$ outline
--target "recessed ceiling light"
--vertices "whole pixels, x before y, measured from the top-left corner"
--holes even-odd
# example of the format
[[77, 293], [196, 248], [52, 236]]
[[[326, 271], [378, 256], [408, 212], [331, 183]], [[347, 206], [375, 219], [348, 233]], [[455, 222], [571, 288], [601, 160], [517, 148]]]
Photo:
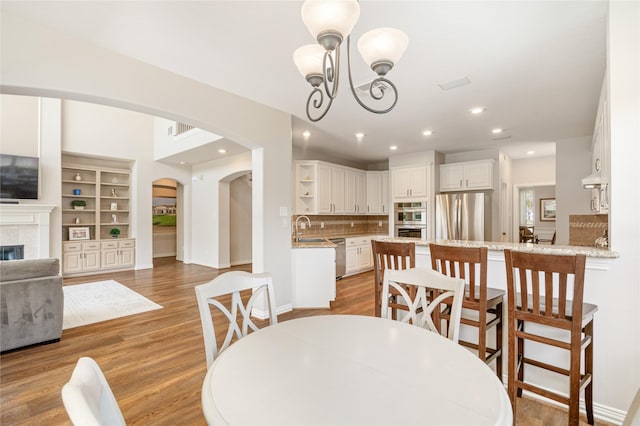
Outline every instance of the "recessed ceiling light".
[[493, 130], [492, 128], [492, 133], [495, 134], [497, 134], [502, 133], [503, 129], [499, 128], [494, 128]]
[[180, 161], [181, 166], [182, 165], [185, 165], [187, 163], [184, 161]]
[[303, 137], [306, 139], [308, 139], [310, 136], [312, 134], [308, 131], [304, 131], [303, 133]]
[[433, 133], [434, 132], [430, 130], [426, 130], [422, 132], [423, 136], [431, 136]]
[[527, 155], [531, 155], [535, 154], [535, 151], [531, 150], [532, 151], [527, 151], [526, 153]]
[[485, 111], [485, 108], [483, 107], [475, 107], [469, 110], [473, 114], [479, 114]]
[[393, 151], [397, 150], [399, 148], [395, 145], [391, 145], [389, 149]]
[[362, 141], [363, 137], [364, 139], [365, 134], [361, 132], [357, 133], [355, 135], [358, 141]]
[[218, 152], [221, 154], [225, 154], [226, 152], [226, 150], [224, 149], [218, 149]]

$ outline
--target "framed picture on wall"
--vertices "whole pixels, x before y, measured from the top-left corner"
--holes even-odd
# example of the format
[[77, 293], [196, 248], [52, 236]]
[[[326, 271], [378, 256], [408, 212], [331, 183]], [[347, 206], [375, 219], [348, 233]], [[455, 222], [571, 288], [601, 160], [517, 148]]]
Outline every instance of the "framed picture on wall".
[[556, 221], [556, 198], [540, 198], [540, 221]]
[[69, 240], [86, 240], [90, 239], [90, 232], [89, 227], [70, 227], [69, 230]]

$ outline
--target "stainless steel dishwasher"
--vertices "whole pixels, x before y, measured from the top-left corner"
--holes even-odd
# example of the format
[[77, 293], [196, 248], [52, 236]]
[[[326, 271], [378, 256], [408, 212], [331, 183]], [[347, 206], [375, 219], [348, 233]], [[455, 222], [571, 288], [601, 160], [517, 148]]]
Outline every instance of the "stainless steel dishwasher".
[[346, 245], [345, 238], [330, 238], [329, 240], [336, 245], [336, 279], [340, 279], [345, 274], [346, 270]]

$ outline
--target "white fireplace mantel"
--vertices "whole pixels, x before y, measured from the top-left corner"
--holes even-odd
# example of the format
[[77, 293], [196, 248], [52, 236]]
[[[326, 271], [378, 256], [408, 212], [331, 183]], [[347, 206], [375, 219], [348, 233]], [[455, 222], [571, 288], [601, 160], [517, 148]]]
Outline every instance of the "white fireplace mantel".
[[0, 227], [18, 226], [37, 226], [37, 258], [49, 258], [50, 221], [50, 214], [56, 206], [50, 205], [28, 204], [0, 204]]

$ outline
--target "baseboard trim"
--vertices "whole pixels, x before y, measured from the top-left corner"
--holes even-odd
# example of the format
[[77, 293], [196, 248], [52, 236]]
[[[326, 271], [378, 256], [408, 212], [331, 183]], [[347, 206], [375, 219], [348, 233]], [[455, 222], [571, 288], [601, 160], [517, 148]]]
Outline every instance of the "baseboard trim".
[[248, 264], [252, 263], [252, 259], [247, 259], [243, 260], [238, 260], [231, 262], [231, 266], [235, 266]]
[[[618, 425], [622, 425], [627, 413], [626, 411], [621, 410], [594, 402], [593, 405], [594, 418], [610, 423]], [[567, 409], [567, 406], [554, 400], [541, 396], [541, 395], [524, 390], [522, 394], [528, 397], [545, 403], [551, 405], [565, 409]], [[586, 408], [584, 399], [580, 398], [580, 413], [586, 415]], [[535, 384], [537, 386], [543, 389], [553, 392], [558, 393], [557, 390]], [[508, 383], [507, 376], [503, 376], [503, 383], [505, 383], [505, 388], [507, 387], [506, 383]], [[566, 396], [567, 394], [561, 393]]]
[[[261, 310], [254, 308], [253, 307], [251, 314], [257, 318], [262, 320], [267, 319], [269, 318], [269, 314], [268, 310]], [[292, 311], [293, 309], [292, 304], [288, 304], [276, 307], [276, 315], [279, 315], [283, 313]]]
[[153, 269], [153, 264], [140, 264], [135, 266], [135, 270], [149, 269]]

